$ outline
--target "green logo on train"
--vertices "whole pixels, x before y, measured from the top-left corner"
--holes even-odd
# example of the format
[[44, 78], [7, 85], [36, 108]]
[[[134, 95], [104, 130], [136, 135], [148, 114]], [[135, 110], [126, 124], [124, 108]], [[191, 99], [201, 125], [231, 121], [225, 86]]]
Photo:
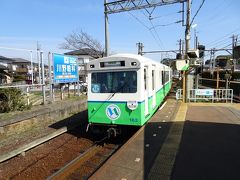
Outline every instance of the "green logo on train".
[[120, 116], [121, 112], [120, 108], [116, 105], [114, 104], [110, 104], [112, 105], [107, 106], [106, 111], [106, 115], [107, 115], [109, 119], [114, 120], [118, 119]]

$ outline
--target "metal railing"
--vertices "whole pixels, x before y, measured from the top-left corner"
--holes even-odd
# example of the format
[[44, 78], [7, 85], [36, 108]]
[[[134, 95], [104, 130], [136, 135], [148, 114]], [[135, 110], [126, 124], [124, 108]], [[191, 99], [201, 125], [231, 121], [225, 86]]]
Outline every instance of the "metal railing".
[[[233, 102], [233, 89], [191, 89], [187, 91], [187, 98], [188, 102], [213, 102], [211, 103], [218, 102]], [[178, 89], [176, 93], [176, 99], [179, 100], [183, 99], [183, 93], [182, 89]]]
[[[40, 102], [44, 104], [46, 99], [46, 95], [44, 92], [43, 94], [41, 88], [46, 85], [41, 84], [35, 84], [27, 85], [29, 84], [25, 84], [23, 85], [14, 85], [0, 86], [0, 89], [5, 89], [14, 88], [19, 89], [21, 90], [23, 99], [26, 98], [26, 104], [29, 105], [30, 105], [31, 102], [30, 93], [35, 91], [33, 90], [35, 89], [39, 89], [39, 92], [41, 92], [42, 101], [43, 102]], [[38, 100], [41, 99], [41, 98], [38, 98]]]
[[55, 86], [48, 85], [42, 84], [36, 84], [8, 85], [0, 85], [0, 89], [8, 89], [13, 88], [20, 89], [21, 91], [22, 99], [25, 104], [28, 105], [32, 104], [33, 105], [38, 105], [47, 103], [51, 103], [54, 101], [64, 100], [67, 95], [67, 97], [74, 96], [79, 96], [85, 92], [86, 92], [86, 89], [82, 86], [80, 87], [79, 83], [70, 86], [66, 85], [64, 86], [59, 84]]

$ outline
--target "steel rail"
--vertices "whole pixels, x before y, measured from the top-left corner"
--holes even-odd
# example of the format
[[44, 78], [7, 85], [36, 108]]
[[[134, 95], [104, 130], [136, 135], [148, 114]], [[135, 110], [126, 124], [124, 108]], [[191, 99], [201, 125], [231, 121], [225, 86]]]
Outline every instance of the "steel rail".
[[10, 159], [31, 149], [35, 148], [35, 147], [44, 143], [65, 133], [70, 130], [75, 128], [80, 125], [74, 125], [76, 126], [68, 127], [63, 127], [57, 130], [50, 134], [38, 139], [33, 141], [30, 143], [24, 145], [14, 150], [2, 155], [0, 155], [0, 163], [1, 163]]
[[78, 156], [70, 162], [53, 174], [46, 179], [49, 180], [53, 180], [64, 179], [75, 171], [85, 162], [96, 154], [99, 150], [103, 148], [98, 144], [104, 143], [105, 140], [109, 138], [107, 137], [105, 137], [99, 141], [96, 142], [89, 148], [83, 153]]

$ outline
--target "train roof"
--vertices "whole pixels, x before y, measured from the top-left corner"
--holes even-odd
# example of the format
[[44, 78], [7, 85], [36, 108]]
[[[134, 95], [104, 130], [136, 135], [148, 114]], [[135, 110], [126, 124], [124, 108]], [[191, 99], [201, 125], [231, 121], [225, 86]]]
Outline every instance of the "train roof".
[[169, 67], [165, 65], [159, 62], [158, 62], [146, 57], [134, 54], [116, 54], [114, 55], [110, 55], [112, 56], [105, 57], [90, 61], [88, 64], [92, 64], [97, 62], [112, 61], [118, 59], [120, 60], [124, 58], [126, 60], [137, 61], [140, 63], [138, 64], [150, 63], [158, 65], [161, 65], [165, 67]]

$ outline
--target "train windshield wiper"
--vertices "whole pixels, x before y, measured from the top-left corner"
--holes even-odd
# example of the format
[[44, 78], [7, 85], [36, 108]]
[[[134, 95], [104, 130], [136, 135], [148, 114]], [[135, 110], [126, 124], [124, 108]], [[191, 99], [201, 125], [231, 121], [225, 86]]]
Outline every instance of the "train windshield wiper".
[[110, 92], [112, 93], [108, 99], [109, 100], [114, 97], [115, 94], [120, 92], [121, 94], [120, 90], [122, 90], [125, 86], [126, 88], [127, 83], [124, 83], [124, 84], [117, 89], [118, 90], [112, 91]]

